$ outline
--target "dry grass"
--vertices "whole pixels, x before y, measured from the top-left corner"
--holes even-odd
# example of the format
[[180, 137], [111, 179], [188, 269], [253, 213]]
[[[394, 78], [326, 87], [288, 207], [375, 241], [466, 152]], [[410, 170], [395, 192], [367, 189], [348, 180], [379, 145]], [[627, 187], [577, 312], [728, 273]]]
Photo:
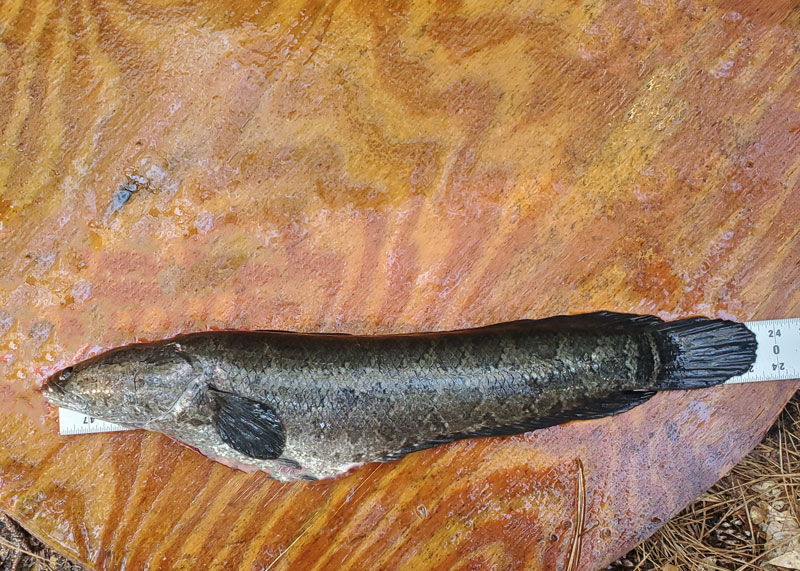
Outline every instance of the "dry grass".
[[[712, 488], [670, 521], [650, 539], [608, 568], [617, 571], [662, 569], [668, 571], [696, 569], [703, 570], [731, 570], [800, 569], [800, 431], [800, 392], [788, 405], [765, 439], [726, 476]], [[771, 566], [770, 561], [784, 564]]]
[[[608, 568], [615, 571], [646, 570], [658, 569], [666, 571], [692, 570], [729, 571], [800, 569], [800, 559], [796, 567], [791, 564], [793, 554], [800, 558], [800, 392], [790, 403], [764, 441], [715, 486], [669, 522], [650, 539]], [[0, 518], [0, 571], [23, 570], [81, 571], [82, 567], [67, 560], [46, 548], [12, 522]], [[779, 562], [790, 564], [785, 567], [769, 565], [777, 556]]]
[[29, 534], [15, 522], [0, 512], [0, 571], [83, 571], [84, 568], [47, 548], [40, 542]]

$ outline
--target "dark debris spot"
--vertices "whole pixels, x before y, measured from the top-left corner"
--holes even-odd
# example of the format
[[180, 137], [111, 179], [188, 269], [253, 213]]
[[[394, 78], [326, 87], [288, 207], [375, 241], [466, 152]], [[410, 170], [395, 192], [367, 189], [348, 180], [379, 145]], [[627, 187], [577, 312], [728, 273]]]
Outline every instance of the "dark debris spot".
[[130, 199], [132, 195], [137, 189], [135, 185], [129, 183], [123, 186], [115, 192], [112, 198], [112, 209], [117, 210], [123, 206]]
[[121, 209], [132, 197], [136, 193], [142, 190], [153, 190], [149, 180], [145, 177], [137, 175], [132, 175], [128, 174], [126, 182], [119, 187], [113, 194], [108, 208], [107, 215], [111, 215]]

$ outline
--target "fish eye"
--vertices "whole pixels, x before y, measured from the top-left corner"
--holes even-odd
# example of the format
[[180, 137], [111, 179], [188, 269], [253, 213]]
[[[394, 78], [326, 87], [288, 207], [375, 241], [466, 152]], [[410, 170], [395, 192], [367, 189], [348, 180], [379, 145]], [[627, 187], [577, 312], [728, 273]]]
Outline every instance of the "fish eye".
[[61, 372], [59, 376], [59, 381], [64, 381], [68, 380], [72, 373], [73, 369], [72, 367], [68, 367]]

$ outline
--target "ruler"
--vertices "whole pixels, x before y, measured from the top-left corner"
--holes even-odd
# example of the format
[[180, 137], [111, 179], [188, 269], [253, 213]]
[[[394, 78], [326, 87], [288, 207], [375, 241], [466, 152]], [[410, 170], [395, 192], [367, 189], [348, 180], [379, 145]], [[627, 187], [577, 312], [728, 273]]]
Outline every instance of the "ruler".
[[127, 427], [97, 419], [79, 412], [59, 407], [59, 433], [62, 435], [70, 435], [131, 430]]
[[[744, 323], [748, 328], [755, 333], [758, 344], [756, 361], [747, 373], [728, 379], [727, 384], [793, 379], [800, 379], [800, 317], [790, 319], [758, 321]], [[59, 408], [59, 422], [60, 434], [67, 435], [120, 431], [131, 429], [112, 423], [103, 421], [68, 409]]]
[[729, 379], [725, 384], [793, 379], [800, 379], [800, 317], [791, 319], [756, 321], [744, 323], [748, 328], [755, 333], [758, 345], [756, 359], [750, 370], [744, 374]]

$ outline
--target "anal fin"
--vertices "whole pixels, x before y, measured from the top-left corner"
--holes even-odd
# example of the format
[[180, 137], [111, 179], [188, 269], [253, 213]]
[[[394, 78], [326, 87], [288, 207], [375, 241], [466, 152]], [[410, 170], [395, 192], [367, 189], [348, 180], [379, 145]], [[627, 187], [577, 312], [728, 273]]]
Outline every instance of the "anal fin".
[[585, 420], [596, 419], [615, 415], [629, 410], [647, 401], [654, 395], [656, 391], [620, 391], [584, 405], [549, 415], [524, 420], [516, 423], [494, 426], [489, 426], [473, 430], [444, 435], [430, 440], [408, 445], [399, 450], [382, 456], [379, 461], [389, 461], [398, 459], [409, 453], [462, 439], [493, 436], [514, 435], [566, 423], [575, 420]]
[[[606, 397], [584, 405], [558, 413], [529, 420], [518, 424], [525, 427], [524, 432], [553, 426], [576, 420], [586, 420], [602, 418], [622, 413], [632, 409], [650, 399], [657, 391], [619, 391]], [[515, 434], [512, 432], [500, 432], [496, 434]], [[490, 433], [486, 436], [495, 435]]]

